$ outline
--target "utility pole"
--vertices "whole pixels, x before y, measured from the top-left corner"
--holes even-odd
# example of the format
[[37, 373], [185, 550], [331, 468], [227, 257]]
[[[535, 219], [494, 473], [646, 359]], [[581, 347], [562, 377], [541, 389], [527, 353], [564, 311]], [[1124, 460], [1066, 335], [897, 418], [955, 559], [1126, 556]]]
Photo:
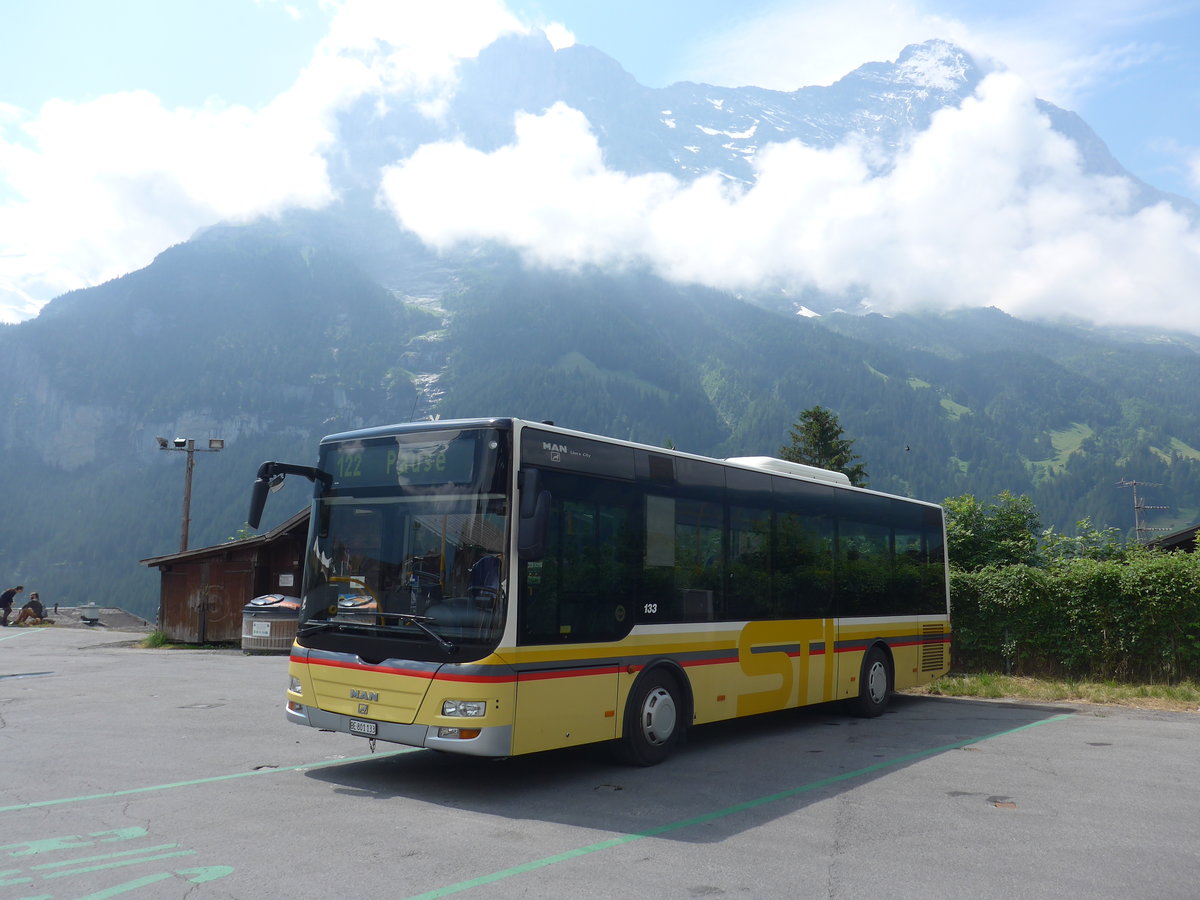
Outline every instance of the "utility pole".
[[1145, 525], [1145, 510], [1169, 510], [1170, 506], [1146, 506], [1143, 498], [1139, 498], [1138, 487], [1161, 487], [1161, 483], [1149, 483], [1123, 479], [1117, 486], [1132, 488], [1133, 505], [1135, 520], [1135, 536], [1138, 543], [1146, 543], [1144, 535], [1157, 531], [1166, 531], [1170, 529], [1163, 527], [1153, 527]]

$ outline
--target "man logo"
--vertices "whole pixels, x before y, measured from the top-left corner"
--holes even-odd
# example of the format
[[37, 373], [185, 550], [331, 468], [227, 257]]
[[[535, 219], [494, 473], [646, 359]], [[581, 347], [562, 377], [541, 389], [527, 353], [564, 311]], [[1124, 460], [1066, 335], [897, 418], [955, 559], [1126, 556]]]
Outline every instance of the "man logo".
[[369, 707], [368, 703], [360, 703], [358, 706], [358, 714], [364, 715], [368, 713]]
[[357, 699], [375, 702], [379, 701], [379, 693], [375, 692], [355, 689], [351, 689], [349, 695], [351, 699]]

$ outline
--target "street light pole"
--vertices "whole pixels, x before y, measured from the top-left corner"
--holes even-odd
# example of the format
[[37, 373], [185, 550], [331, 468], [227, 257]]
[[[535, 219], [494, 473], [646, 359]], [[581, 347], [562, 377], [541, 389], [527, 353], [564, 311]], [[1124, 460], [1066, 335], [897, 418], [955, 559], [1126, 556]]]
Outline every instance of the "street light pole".
[[156, 437], [159, 448], [163, 450], [187, 452], [187, 459], [185, 468], [180, 547], [181, 554], [188, 549], [192, 482], [195, 452], [218, 452], [224, 448], [223, 439], [209, 439], [207, 448], [196, 447], [194, 439], [175, 438], [171, 443], [162, 437]]
[[186, 461], [183, 500], [181, 532], [180, 553], [188, 549], [192, 479], [194, 467], [194, 440], [188, 439], [186, 449], [187, 457]]

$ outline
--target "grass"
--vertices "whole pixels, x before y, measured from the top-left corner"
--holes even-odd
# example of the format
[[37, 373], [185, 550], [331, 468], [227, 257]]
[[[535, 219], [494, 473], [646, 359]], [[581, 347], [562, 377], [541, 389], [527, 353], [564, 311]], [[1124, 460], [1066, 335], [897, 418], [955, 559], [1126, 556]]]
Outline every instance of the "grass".
[[966, 697], [986, 699], [1009, 699], [1048, 702], [1080, 702], [1092, 704], [1125, 706], [1138, 708], [1200, 712], [1200, 684], [1190, 681], [1174, 684], [1128, 684], [1111, 681], [1096, 681], [1008, 676], [989, 673], [975, 674], [950, 674], [930, 684], [909, 690], [905, 693], [952, 697]]
[[1073, 423], [1069, 429], [1050, 431], [1049, 435], [1055, 454], [1051, 459], [1030, 461], [1030, 466], [1047, 473], [1054, 474], [1060, 473], [1066, 466], [1071, 455], [1079, 451], [1084, 443], [1094, 435], [1094, 430], [1088, 425], [1081, 423]]
[[195, 643], [178, 643], [169, 641], [165, 633], [160, 630], [151, 633], [139, 642], [139, 647], [147, 649], [201, 649], [205, 650], [224, 649], [234, 649], [241, 645], [237, 642], [217, 642], [201, 644]]
[[942, 396], [938, 403], [947, 411], [949, 419], [956, 420], [972, 412], [969, 407], [959, 404], [947, 397]]

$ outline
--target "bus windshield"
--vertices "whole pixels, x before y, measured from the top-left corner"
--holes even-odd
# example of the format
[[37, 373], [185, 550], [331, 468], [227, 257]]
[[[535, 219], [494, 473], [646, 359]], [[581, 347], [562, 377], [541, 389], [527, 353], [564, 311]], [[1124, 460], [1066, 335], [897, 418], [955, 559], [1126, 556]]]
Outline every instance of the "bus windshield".
[[460, 658], [465, 650], [488, 652], [500, 640], [506, 607], [504, 554], [508, 511], [507, 434], [495, 429], [472, 429], [394, 434], [387, 437], [323, 444], [320, 468], [332, 475], [332, 486], [315, 500], [306, 560], [299, 633], [305, 646], [339, 650], [345, 638], [375, 638], [370, 656], [421, 659]]

